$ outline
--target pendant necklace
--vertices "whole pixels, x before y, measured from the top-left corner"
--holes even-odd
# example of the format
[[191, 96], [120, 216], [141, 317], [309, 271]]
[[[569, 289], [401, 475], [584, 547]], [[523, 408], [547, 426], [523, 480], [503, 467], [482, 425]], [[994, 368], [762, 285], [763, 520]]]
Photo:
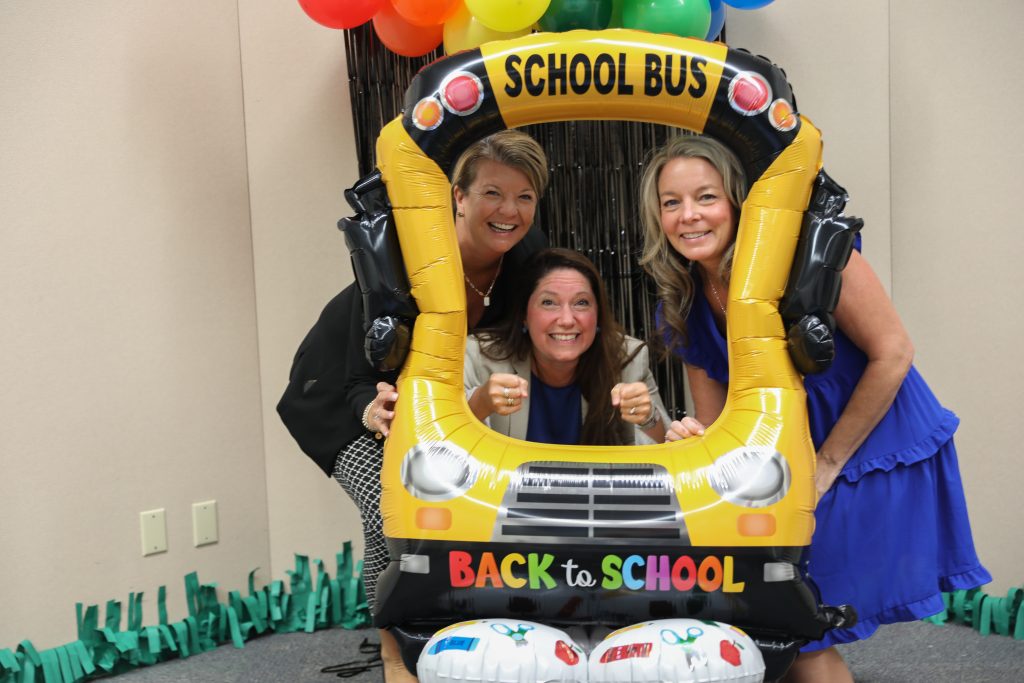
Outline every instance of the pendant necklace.
[[485, 308], [490, 306], [490, 296], [496, 283], [498, 277], [500, 273], [503, 259], [503, 255], [499, 260], [497, 270], [486, 292], [480, 291], [471, 281], [465, 273], [464, 274], [465, 281], [472, 290], [483, 299], [483, 304]]
[[726, 315], [726, 310], [721, 300], [717, 289], [714, 284], [710, 275], [707, 277], [707, 281], [712, 290], [715, 300], [723, 314]]

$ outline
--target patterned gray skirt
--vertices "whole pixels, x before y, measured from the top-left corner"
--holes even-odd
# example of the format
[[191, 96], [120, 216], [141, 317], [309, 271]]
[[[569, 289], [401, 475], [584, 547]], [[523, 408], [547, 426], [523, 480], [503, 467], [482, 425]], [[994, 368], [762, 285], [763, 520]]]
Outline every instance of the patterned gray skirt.
[[389, 556], [383, 533], [383, 526], [380, 508], [381, 494], [380, 477], [383, 459], [383, 439], [375, 439], [371, 434], [364, 434], [349, 444], [339, 452], [333, 472], [333, 477], [354, 502], [360, 512], [365, 544], [363, 576], [369, 608], [372, 615], [374, 605], [378, 575], [387, 567]]

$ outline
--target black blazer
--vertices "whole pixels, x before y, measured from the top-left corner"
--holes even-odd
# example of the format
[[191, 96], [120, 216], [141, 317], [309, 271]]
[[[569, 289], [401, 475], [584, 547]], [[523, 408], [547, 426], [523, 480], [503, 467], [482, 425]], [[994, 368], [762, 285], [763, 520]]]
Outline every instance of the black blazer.
[[[395, 384], [399, 372], [382, 373], [371, 367], [364, 355], [364, 330], [362, 316], [362, 300], [357, 286], [353, 282], [327, 304], [316, 323], [306, 335], [295, 354], [286, 389], [277, 406], [281, 419], [300, 447], [328, 476], [332, 476], [335, 462], [340, 451], [366, 431], [361, 422], [363, 411], [377, 394], [376, 385], [380, 380]], [[503, 302], [508, 301], [523, 264], [531, 254], [547, 246], [547, 238], [536, 225], [506, 256], [492, 295], [492, 305], [486, 309], [477, 327], [491, 326], [503, 316]]]

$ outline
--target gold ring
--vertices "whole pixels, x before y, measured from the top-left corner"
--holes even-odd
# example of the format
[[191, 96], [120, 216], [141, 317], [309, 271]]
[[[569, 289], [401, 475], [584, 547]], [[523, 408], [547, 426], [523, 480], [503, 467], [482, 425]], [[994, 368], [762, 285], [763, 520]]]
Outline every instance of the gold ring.
[[503, 388], [503, 396], [507, 399], [509, 399], [510, 395], [510, 387], [506, 386], [504, 387]]
[[510, 407], [514, 405], [514, 399], [510, 397], [506, 397], [507, 405]]
[[634, 406], [630, 408], [629, 413], [631, 415], [635, 415], [636, 413], [636, 406]]

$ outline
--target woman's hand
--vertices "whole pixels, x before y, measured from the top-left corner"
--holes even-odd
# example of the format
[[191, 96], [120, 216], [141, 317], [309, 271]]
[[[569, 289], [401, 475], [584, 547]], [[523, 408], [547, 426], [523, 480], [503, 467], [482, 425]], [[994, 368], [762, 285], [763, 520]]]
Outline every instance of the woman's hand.
[[618, 408], [622, 419], [627, 422], [635, 425], [639, 425], [647, 422], [651, 415], [653, 408], [648, 388], [644, 382], [618, 383], [611, 390], [611, 400], [612, 406]]
[[665, 440], [668, 442], [676, 441], [693, 436], [703, 436], [706, 427], [693, 417], [685, 416], [681, 420], [673, 421], [669, 426]]
[[378, 382], [376, 386], [378, 394], [368, 406], [366, 416], [366, 425], [372, 431], [388, 436], [391, 422], [394, 417], [394, 406], [399, 396], [394, 386], [385, 382]]
[[650, 390], [645, 382], [617, 383], [611, 390], [611, 398], [612, 406], [618, 408], [622, 419], [626, 422], [637, 426], [655, 441], [661, 441], [664, 437], [664, 426], [660, 415], [656, 413], [656, 408], [651, 399]]
[[843, 463], [834, 462], [824, 457], [819, 453], [817, 457], [815, 476], [816, 497], [816, 501], [820, 501], [823, 496], [828, 492], [843, 469]]
[[491, 375], [486, 383], [475, 390], [469, 401], [471, 409], [478, 419], [483, 420], [492, 414], [509, 415], [519, 411], [522, 407], [522, 400], [528, 396], [528, 381], [520, 376], [508, 373], [496, 373]]

